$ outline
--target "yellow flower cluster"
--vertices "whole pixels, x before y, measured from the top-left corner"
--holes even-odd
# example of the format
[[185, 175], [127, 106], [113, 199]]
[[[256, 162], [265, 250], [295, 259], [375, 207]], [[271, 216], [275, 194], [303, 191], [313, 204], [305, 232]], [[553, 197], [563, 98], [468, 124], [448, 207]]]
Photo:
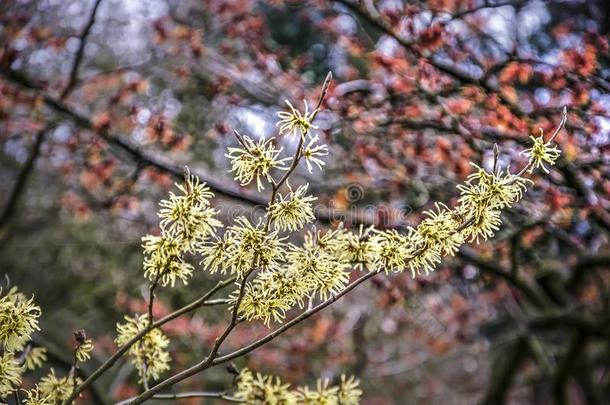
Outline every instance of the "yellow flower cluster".
[[399, 234], [394, 230], [378, 232], [372, 237], [373, 251], [372, 267], [378, 270], [401, 271], [408, 267], [414, 276], [423, 270], [426, 274], [434, 269], [444, 256], [453, 255], [466, 240], [479, 242], [479, 238], [487, 239], [492, 237], [501, 224], [501, 211], [511, 206], [521, 199], [530, 181], [507, 172], [497, 171], [493, 173], [473, 164], [475, 172], [469, 176], [465, 184], [457, 186], [461, 194], [458, 206], [453, 209], [439, 203], [435, 203], [435, 209], [424, 212], [426, 217], [416, 228], [408, 228], [404, 235]]
[[306, 224], [315, 219], [312, 204], [310, 203], [318, 199], [312, 196], [306, 196], [308, 185], [298, 187], [296, 191], [291, 191], [285, 196], [280, 195], [278, 199], [269, 206], [266, 215], [270, 217], [276, 229], [283, 231], [296, 231], [302, 228]]
[[[280, 157], [282, 150], [274, 145], [275, 138], [266, 139], [261, 136], [257, 143], [249, 137], [234, 132], [240, 143], [240, 147], [229, 147], [225, 156], [230, 159], [231, 168], [230, 172], [234, 173], [234, 179], [243, 186], [249, 185], [255, 178], [258, 191], [264, 190], [263, 180], [275, 186], [275, 182], [272, 176], [272, 170], [289, 170], [286, 164], [290, 157]], [[314, 164], [320, 168], [326, 163], [320, 158], [329, 154], [327, 145], [317, 143], [319, 139], [317, 135], [311, 135], [310, 130], [319, 128], [312, 123], [319, 109], [309, 112], [307, 103], [305, 101], [305, 111], [302, 113], [286, 101], [291, 111], [281, 111], [277, 113], [279, 118], [276, 126], [280, 127], [279, 134], [291, 136], [298, 135], [300, 139], [300, 149], [296, 152], [298, 156], [304, 158], [310, 174]], [[307, 145], [302, 144], [308, 138]]]
[[371, 264], [375, 261], [375, 253], [377, 250], [377, 240], [371, 237], [373, 233], [374, 227], [365, 227], [360, 225], [358, 233], [351, 232], [341, 229], [333, 235], [336, 240], [334, 243], [332, 251], [344, 261], [353, 265], [358, 269], [370, 268]]
[[[64, 401], [69, 398], [70, 394], [72, 393], [74, 381], [71, 375], [67, 375], [63, 377], [57, 377], [53, 368], [51, 369], [49, 374], [41, 379], [33, 395], [38, 395], [38, 398], [51, 404], [60, 404]], [[80, 384], [80, 379], [77, 379], [77, 384]]]
[[493, 235], [501, 223], [500, 216], [501, 210], [508, 208], [521, 199], [531, 181], [507, 172], [500, 171], [493, 173], [473, 164], [476, 171], [469, 176], [465, 184], [457, 186], [461, 193], [460, 204], [455, 213], [462, 218], [472, 218], [472, 224], [463, 230], [464, 235], [470, 242], [475, 241], [479, 242], [479, 236], [486, 240]]
[[23, 366], [25, 370], [34, 370], [41, 367], [47, 359], [46, 348], [40, 347], [33, 347], [28, 349], [27, 349], [22, 353], [23, 361]]
[[240, 372], [234, 397], [241, 403], [251, 405], [336, 405], [356, 405], [360, 403], [362, 392], [358, 387], [360, 383], [352, 377], [348, 378], [342, 375], [340, 384], [336, 386], [331, 386], [328, 380], [318, 380], [315, 390], [305, 386], [292, 390], [289, 384], [283, 383], [279, 377], [268, 376], [258, 373], [254, 374], [249, 369], [245, 368]]
[[[161, 373], [169, 369], [170, 357], [167, 348], [169, 344], [169, 340], [163, 332], [158, 328], [150, 331], [146, 335], [130, 348], [128, 353], [132, 358], [132, 362], [137, 370], [140, 377], [140, 382], [144, 382], [154, 379], [158, 379]], [[120, 346], [124, 345], [144, 329], [148, 324], [148, 315], [137, 315], [134, 317], [125, 316], [125, 323], [121, 324], [117, 324], [117, 337], [115, 340], [116, 344]]]
[[193, 271], [193, 266], [184, 260], [184, 254], [192, 252], [222, 225], [215, 217], [217, 213], [209, 204], [209, 200], [213, 195], [205, 185], [200, 183], [198, 178], [187, 171], [184, 185], [177, 184], [180, 194], [170, 193], [170, 198], [160, 202], [161, 208], [159, 212], [161, 232], [160, 236], [148, 235], [142, 238], [145, 257], [144, 262], [144, 275], [153, 282], [157, 281], [164, 286], [169, 284], [173, 287], [177, 279], [186, 284]]
[[[273, 185], [273, 199], [267, 208], [266, 223], [259, 222], [255, 225], [244, 217], [239, 217], [223, 235], [198, 244], [194, 250], [202, 256], [201, 266], [212, 273], [219, 272], [238, 276], [239, 282], [246, 275], [254, 274], [247, 282], [242, 297], [237, 289], [230, 295], [234, 307], [240, 299], [238, 314], [248, 320], [261, 320], [268, 325], [272, 320], [279, 322], [283, 320], [287, 311], [314, 299], [325, 299], [340, 292], [349, 283], [349, 269], [367, 269], [371, 271], [411, 271], [413, 275], [431, 272], [441, 261], [442, 257], [455, 254], [462, 243], [489, 239], [501, 224], [501, 211], [511, 206], [521, 199], [530, 181], [507, 171], [497, 170], [489, 171], [473, 164], [475, 170], [459, 188], [460, 194], [459, 204], [453, 209], [437, 202], [434, 208], [425, 212], [425, 217], [417, 227], [409, 227], [402, 233], [392, 230], [382, 231], [361, 226], [355, 233], [342, 227], [325, 233], [308, 233], [302, 246], [295, 245], [278, 236], [278, 232], [296, 232], [315, 219], [312, 206], [315, 197], [306, 195], [308, 185], [300, 186], [284, 195], [277, 193], [285, 178], [276, 184], [270, 173], [272, 169], [285, 169], [281, 151], [272, 144], [273, 139], [260, 139], [257, 144], [249, 138], [236, 133], [242, 148], [229, 148], [228, 154], [236, 180], [246, 185], [256, 178], [258, 190], [263, 189], [262, 178]], [[294, 162], [304, 158], [310, 171], [312, 163], [321, 167], [324, 163], [318, 158], [328, 153], [327, 145], [317, 145], [318, 137], [310, 133], [317, 110], [309, 112], [307, 103], [303, 114], [288, 103], [289, 111], [278, 112], [280, 134], [300, 135], [300, 150], [295, 151]], [[529, 169], [543, 162], [552, 163], [559, 151], [535, 138], [534, 146], [525, 153], [530, 156]], [[150, 243], [150, 250], [179, 251], [180, 245], [163, 240], [161, 246]], [[178, 221], [178, 212], [172, 222], [188, 223], [185, 219]], [[181, 274], [190, 274], [193, 270], [188, 266]], [[310, 140], [305, 147], [302, 143], [308, 136]], [[213, 232], [217, 226], [210, 226], [209, 233]]]
[[46, 358], [44, 348], [32, 348], [30, 342], [32, 333], [39, 330], [38, 319], [41, 313], [40, 308], [33, 303], [33, 298], [27, 298], [14, 287], [4, 293], [0, 288], [0, 400], [15, 391], [19, 386], [24, 372], [39, 367]]
[[80, 362], [84, 362], [90, 359], [93, 348], [94, 347], [91, 339], [85, 339], [82, 343], [77, 346], [75, 353], [76, 359]]
[[237, 275], [241, 278], [245, 273], [254, 268], [267, 269], [275, 269], [284, 253], [285, 247], [276, 232], [266, 232], [261, 222], [254, 226], [246, 217], [238, 217], [233, 225], [229, 227], [221, 239], [217, 237], [212, 241], [201, 245], [197, 250], [203, 257], [201, 264], [212, 273], [219, 271], [223, 274], [228, 273]]
[[[39, 330], [38, 319], [41, 314], [40, 308], [34, 304], [32, 298], [28, 299], [14, 287], [0, 297], [0, 404], [4, 398], [18, 390], [25, 372], [40, 368], [47, 359], [45, 348], [33, 346], [31, 342], [31, 334]], [[72, 391], [74, 380], [73, 371], [61, 378], [57, 377], [52, 368], [50, 373], [41, 379], [38, 385], [28, 391], [22, 390], [27, 394], [24, 403], [28, 405], [55, 405], [68, 398]]]
[[[288, 103], [290, 111], [279, 113], [280, 134], [298, 135], [299, 145], [290, 167], [285, 167], [281, 152], [273, 143], [273, 139], [255, 141], [236, 133], [242, 147], [229, 149], [227, 154], [237, 181], [246, 186], [256, 179], [258, 190], [263, 190], [263, 180], [272, 185], [272, 197], [264, 218], [256, 222], [240, 216], [221, 236], [215, 233], [221, 225], [214, 217], [216, 213], [208, 204], [210, 193], [191, 175], [180, 196], [170, 195], [170, 199], [161, 203], [162, 235], [158, 237], [146, 236], [144, 246], [147, 255], [146, 274], [150, 279], [161, 277], [161, 283], [173, 283], [176, 278], [183, 280], [193, 272], [192, 266], [183, 263], [180, 258], [185, 251], [202, 255], [201, 265], [209, 272], [236, 275], [238, 288], [230, 294], [229, 309], [247, 321], [259, 320], [267, 324], [283, 321], [289, 310], [311, 304], [316, 300], [325, 300], [345, 290], [352, 269], [393, 272], [411, 271], [412, 275], [433, 271], [445, 255], [454, 255], [462, 244], [492, 237], [501, 224], [501, 212], [520, 200], [531, 181], [520, 177], [525, 172], [546, 163], [554, 164], [560, 151], [536, 138], [533, 147], [524, 152], [530, 157], [528, 166], [517, 175], [497, 169], [497, 153], [492, 172], [473, 164], [474, 171], [458, 189], [460, 194], [457, 206], [452, 208], [439, 203], [424, 213], [425, 217], [418, 226], [408, 228], [403, 232], [361, 226], [355, 232], [340, 226], [335, 230], [306, 232], [303, 243], [299, 244], [289, 235], [279, 236], [280, 232], [296, 232], [315, 219], [312, 203], [317, 198], [307, 195], [308, 184], [293, 190], [285, 181], [303, 158], [310, 172], [314, 164], [321, 168], [324, 162], [319, 158], [328, 154], [327, 145], [317, 144], [318, 138], [310, 133], [317, 110], [301, 113]], [[325, 381], [319, 381], [315, 389], [303, 387], [292, 390], [279, 379], [245, 371], [240, 374], [236, 398], [249, 404], [357, 404], [361, 393], [355, 380], [343, 378], [339, 386], [331, 386]], [[159, 330], [153, 330], [141, 343], [134, 345], [130, 351], [142, 379], [155, 378], [169, 367], [168, 340]], [[119, 325], [117, 343], [124, 344], [144, 327], [148, 317], [127, 318], [127, 324]], [[272, 176], [272, 169], [289, 170], [277, 183]], [[288, 194], [279, 194], [280, 188], [287, 185], [289, 189]]]
[[[278, 258], [275, 266], [264, 270], [257, 274], [255, 278], [246, 284], [245, 291], [239, 309], [239, 314], [248, 320], [262, 320], [268, 325], [272, 319], [279, 323], [285, 316], [286, 312], [298, 304], [301, 308], [305, 300], [316, 297], [325, 300], [330, 295], [339, 293], [348, 283], [350, 263], [341, 252], [345, 249], [345, 245], [337, 235], [346, 233], [345, 229], [329, 232], [325, 235], [306, 233], [305, 242], [301, 248], [290, 243], [285, 245], [285, 254]], [[235, 291], [231, 297], [234, 304], [238, 298], [238, 291]]]
[[285, 101], [291, 111], [281, 111], [277, 113], [279, 119], [276, 125], [280, 127], [279, 132], [282, 135], [288, 134], [289, 136], [300, 135], [303, 139], [307, 135], [312, 128], [317, 129], [318, 127], [313, 125], [313, 121], [319, 110], [317, 109], [310, 112], [306, 101], [304, 100], [305, 111], [302, 113], [298, 110], [287, 100]]
[[13, 353], [6, 352], [0, 355], [0, 398], [4, 398], [13, 392], [16, 387], [20, 385], [22, 376], [22, 370], [20, 365]]
[[266, 139], [261, 137], [257, 143], [247, 136], [240, 137], [243, 148], [229, 147], [228, 152], [225, 156], [229, 158], [232, 167], [231, 172], [235, 172], [235, 179], [242, 185], [248, 185], [252, 180], [256, 178], [257, 189], [261, 192], [264, 188], [261, 178], [263, 178], [270, 182], [272, 178], [270, 173], [272, 169], [287, 170], [284, 163], [290, 158], [277, 158], [282, 150], [275, 147], [273, 143], [274, 138]]
[[[31, 334], [39, 329], [37, 320], [41, 313], [40, 308], [34, 304], [32, 298], [28, 299], [22, 294], [17, 291], [17, 288], [13, 287], [4, 295], [0, 297], [0, 343], [7, 352], [21, 351], [30, 339]], [[2, 293], [0, 288], [0, 294]]]
[[[349, 280], [349, 269], [354, 268], [368, 269], [372, 271], [403, 271], [408, 268], [414, 275], [432, 271], [445, 255], [453, 255], [466, 240], [477, 241], [491, 237], [501, 224], [500, 212], [521, 199], [530, 181], [507, 172], [500, 171], [490, 172], [473, 164], [475, 170], [463, 185], [457, 186], [461, 194], [458, 206], [453, 209], [439, 203], [435, 204], [435, 208], [424, 213], [426, 217], [416, 228], [409, 227], [403, 235], [395, 230], [382, 231], [361, 226], [357, 232], [351, 232], [341, 228], [323, 235], [319, 233], [307, 235], [304, 245], [300, 247], [274, 239], [276, 252], [282, 253], [274, 256], [272, 250], [265, 250], [264, 256], [273, 258], [274, 266], [252, 266], [248, 261], [244, 262], [246, 269], [259, 268], [263, 269], [246, 286], [238, 313], [248, 320], [261, 320], [268, 325], [271, 321], [282, 322], [287, 311], [309, 299], [318, 298], [324, 300], [342, 290]], [[285, 199], [281, 197], [279, 202], [271, 204], [267, 213], [275, 222], [277, 217], [285, 217], [275, 225], [280, 229], [292, 231], [300, 229], [304, 224], [304, 213], [309, 214], [302, 201], [290, 208], [290, 199], [306, 194], [304, 186]], [[232, 260], [232, 244], [226, 238], [218, 241], [203, 254], [210, 270], [215, 270], [224, 266]], [[267, 234], [261, 230], [256, 239], [262, 241]], [[247, 250], [257, 252], [256, 243], [252, 243]], [[234, 303], [239, 298], [236, 291], [232, 296]]]
[[538, 168], [542, 168], [545, 173], [549, 173], [548, 169], [543, 165], [546, 163], [553, 166], [560, 155], [560, 151], [557, 147], [551, 146], [549, 142], [545, 142], [543, 138], [543, 130], [540, 128], [540, 136], [537, 137], [529, 136], [533, 143], [532, 147], [523, 151], [522, 154], [529, 157], [530, 164], [529, 173]]

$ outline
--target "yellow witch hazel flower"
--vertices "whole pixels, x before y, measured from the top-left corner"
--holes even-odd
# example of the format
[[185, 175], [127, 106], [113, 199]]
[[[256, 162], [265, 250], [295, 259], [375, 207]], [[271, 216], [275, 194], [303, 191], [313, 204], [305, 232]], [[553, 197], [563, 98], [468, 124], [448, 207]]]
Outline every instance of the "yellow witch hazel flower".
[[[23, 294], [19, 293], [16, 287], [13, 287], [4, 295], [0, 297], [0, 343], [6, 352], [12, 352], [22, 350], [33, 332], [39, 330], [38, 322], [38, 318], [41, 314], [40, 308], [33, 303], [33, 298], [27, 299]], [[2, 291], [0, 288], [0, 295]]]
[[317, 165], [321, 171], [325, 163], [320, 157], [327, 156], [329, 152], [328, 150], [328, 146], [324, 144], [315, 144], [319, 139], [317, 135], [311, 137], [307, 145], [303, 149], [303, 156], [305, 160], [309, 173], [312, 173], [313, 164]]
[[249, 270], [254, 268], [269, 269], [275, 268], [282, 257], [284, 253], [284, 248], [283, 239], [278, 238], [277, 232], [266, 232], [261, 223], [255, 226], [246, 217], [240, 217], [235, 220], [236, 223], [228, 228], [228, 232], [233, 242], [233, 250], [227, 265], [231, 268], [231, 272], [240, 276]]
[[186, 285], [188, 280], [193, 273], [193, 267], [191, 264], [184, 262], [180, 255], [181, 254], [180, 243], [177, 239], [164, 236], [159, 236], [147, 235], [143, 240], [143, 247], [145, 254], [148, 254], [143, 263], [144, 267], [144, 276], [153, 281], [157, 278], [161, 285], [165, 286], [169, 284], [174, 287], [176, 280], [180, 280]]
[[421, 222], [417, 227], [414, 236], [416, 244], [421, 244], [423, 249], [437, 249], [441, 255], [452, 255], [456, 253], [463, 241], [463, 237], [460, 233], [456, 233], [455, 230], [461, 223], [460, 218], [454, 214], [451, 210], [443, 204], [439, 203], [435, 203], [436, 211], [432, 210], [423, 213], [429, 217]]
[[335, 386], [330, 386], [328, 379], [318, 379], [315, 390], [310, 390], [309, 387], [299, 387], [296, 392], [297, 400], [297, 404], [301, 405], [339, 405], [338, 398], [339, 387]]
[[31, 347], [26, 349], [22, 355], [23, 357], [23, 366], [25, 370], [33, 370], [41, 367], [46, 360], [47, 360], [46, 349], [42, 347]]
[[205, 185], [201, 183], [197, 177], [191, 175], [187, 168], [185, 175], [185, 185], [176, 184], [182, 195], [177, 195], [171, 192], [169, 200], [162, 200], [160, 204], [161, 208], [158, 214], [160, 218], [161, 236], [147, 235], [142, 238], [145, 257], [143, 264], [145, 277], [164, 286], [169, 285], [174, 286], [177, 279], [186, 284], [193, 272], [193, 266], [184, 260], [183, 253], [192, 252], [210, 236], [214, 234], [217, 228], [222, 227], [222, 223], [215, 218], [217, 212], [209, 206], [209, 199], [214, 196]]
[[302, 113], [298, 110], [287, 100], [285, 101], [291, 111], [283, 111], [277, 112], [279, 119], [276, 125], [280, 127], [279, 132], [281, 136], [287, 134], [290, 136], [296, 135], [300, 133], [301, 138], [304, 139], [311, 129], [317, 129], [318, 127], [313, 125], [313, 121], [319, 110], [319, 108], [309, 112], [306, 100], [303, 100], [305, 108], [304, 112]]
[[[343, 290], [349, 281], [349, 269], [352, 265], [334, 250], [334, 246], [328, 244], [325, 236], [319, 237], [319, 233], [314, 234], [308, 233], [305, 237], [305, 242], [301, 248], [290, 244], [285, 256], [285, 261], [282, 266], [261, 272], [253, 280], [246, 284], [245, 291], [238, 313], [247, 320], [261, 320], [268, 326], [271, 320], [279, 322], [284, 319], [286, 312], [298, 304], [302, 308], [305, 300], [318, 296], [322, 301]], [[238, 293], [234, 292], [231, 297], [233, 304], [237, 301]], [[330, 232], [326, 235], [337, 235], [339, 232]]]
[[379, 249], [378, 245], [379, 241], [377, 238], [373, 238], [373, 227], [365, 227], [360, 225], [358, 233], [348, 232], [342, 232], [336, 236], [339, 245], [337, 248], [339, 252], [341, 259], [347, 262], [355, 265], [355, 268], [370, 268], [375, 259], [376, 253]]
[[506, 172], [499, 171], [495, 173], [490, 172], [472, 163], [476, 171], [469, 176], [465, 184], [457, 186], [462, 195], [459, 200], [460, 204], [456, 214], [464, 218], [471, 218], [472, 224], [463, 230], [464, 238], [470, 238], [471, 242], [482, 236], [485, 240], [494, 235], [494, 231], [498, 229], [501, 223], [499, 211], [511, 206], [522, 198], [528, 184], [533, 183], [529, 180]]
[[371, 237], [376, 241], [373, 244], [375, 251], [373, 257], [373, 268], [382, 269], [387, 272], [394, 271], [403, 271], [407, 266], [408, 260], [411, 256], [411, 252], [410, 241], [396, 230], [380, 231], [375, 230], [375, 234]]
[[339, 405], [357, 405], [360, 403], [360, 399], [362, 395], [362, 391], [358, 388], [359, 386], [359, 381], [352, 376], [348, 377], [342, 374], [337, 396]]
[[[268, 327], [271, 321], [280, 322], [284, 319], [286, 311], [291, 308], [291, 304], [286, 296], [280, 296], [274, 288], [269, 285], [269, 279], [265, 276], [271, 273], [265, 272], [251, 282], [246, 284], [238, 314], [248, 321], [261, 320]], [[238, 292], [234, 291], [230, 297], [232, 310], [238, 299]], [[273, 273], [274, 275], [280, 273]]]
[[[130, 348], [128, 353], [132, 358], [132, 363], [137, 370], [140, 377], [141, 382], [153, 379], [158, 379], [162, 372], [169, 370], [170, 356], [167, 350], [169, 344], [169, 340], [163, 332], [158, 328], [152, 330], [148, 333], [139, 341]], [[125, 316], [125, 323], [121, 324], [117, 324], [117, 337], [115, 340], [116, 344], [120, 346], [124, 345], [144, 329], [148, 324], [148, 314], [131, 317]]]
[[322, 300], [327, 299], [329, 295], [333, 295], [338, 293], [349, 283], [349, 274], [348, 270], [351, 266], [350, 262], [327, 252], [315, 243], [303, 246], [303, 248], [293, 247], [291, 251], [287, 254], [287, 259], [290, 264], [289, 269], [303, 279], [302, 284], [308, 287], [309, 291], [303, 291], [304, 295], [311, 293], [317, 293]]
[[[51, 369], [49, 374], [41, 379], [38, 388], [41, 396], [48, 399], [53, 404], [61, 403], [68, 399], [73, 389], [73, 380], [69, 374], [63, 377], [57, 377], [53, 368]], [[80, 379], [76, 381], [80, 384]]]
[[217, 212], [213, 209], [209, 207], [209, 199], [215, 195], [203, 184], [201, 184], [196, 176], [191, 175], [187, 168], [185, 185], [176, 184], [177, 188], [182, 192], [182, 195], [177, 195], [170, 191], [170, 200], [163, 200], [158, 204], [162, 207], [157, 214], [161, 218], [160, 225], [165, 234], [173, 235], [175, 237], [188, 244], [189, 250], [192, 246], [192, 242], [203, 239], [215, 232], [216, 228], [223, 226], [215, 217]]
[[0, 398], [3, 398], [9, 395], [20, 385], [21, 381], [22, 368], [17, 360], [12, 353], [6, 352], [0, 355]]
[[528, 171], [531, 174], [535, 169], [540, 168], [546, 173], [549, 173], [548, 169], [543, 165], [546, 163], [553, 166], [561, 153], [558, 148], [550, 145], [551, 142], [545, 142], [543, 138], [544, 133], [541, 127], [540, 130], [540, 136], [537, 137], [529, 136], [533, 143], [532, 147], [521, 152], [521, 153], [529, 158], [530, 162], [530, 167]]
[[423, 269], [425, 274], [434, 271], [435, 267], [440, 263], [442, 258], [441, 254], [442, 250], [437, 246], [431, 245], [426, 247], [422, 243], [416, 229], [409, 228], [407, 232], [407, 238], [412, 242], [412, 251], [408, 257], [408, 266], [414, 278], [417, 274], [421, 274]]
[[284, 165], [289, 158], [278, 158], [283, 148], [278, 149], [273, 145], [274, 138], [266, 139], [262, 136], [257, 143], [247, 136], [242, 136], [236, 133], [243, 147], [228, 147], [228, 153], [224, 155], [229, 158], [232, 168], [230, 171], [235, 173], [235, 179], [243, 186], [250, 184], [255, 178], [258, 191], [264, 190], [262, 179], [272, 182], [271, 169], [288, 170]]
[[295, 400], [294, 395], [289, 389], [290, 385], [282, 383], [279, 377], [265, 376], [258, 373], [255, 376], [249, 369], [242, 369], [237, 382], [237, 388], [234, 397], [242, 403], [252, 405], [266, 405], [270, 404], [279, 405], [295, 405]]
[[84, 362], [90, 359], [92, 350], [94, 348], [92, 340], [87, 338], [84, 330], [79, 330], [74, 333], [75, 339], [77, 343], [75, 351], [75, 357], [78, 362]]
[[306, 196], [308, 185], [298, 187], [296, 191], [290, 189], [290, 193], [284, 196], [280, 195], [277, 201], [270, 205], [265, 215], [270, 216], [276, 229], [283, 231], [296, 231], [302, 228], [305, 224], [310, 222], [315, 219], [311, 202], [316, 201], [318, 197]]
[[230, 260], [232, 259], [237, 248], [235, 242], [232, 237], [230, 232], [226, 232], [222, 238], [215, 236], [213, 240], [199, 246], [197, 251], [204, 257], [200, 263], [203, 267], [206, 270], [213, 274], [219, 271], [223, 274], [225, 274], [232, 268], [229, 264]]

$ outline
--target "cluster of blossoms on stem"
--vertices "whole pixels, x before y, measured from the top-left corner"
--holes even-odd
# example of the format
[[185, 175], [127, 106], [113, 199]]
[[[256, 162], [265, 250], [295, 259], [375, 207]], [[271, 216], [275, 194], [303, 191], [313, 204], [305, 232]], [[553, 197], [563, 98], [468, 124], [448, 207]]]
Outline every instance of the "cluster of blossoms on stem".
[[39, 330], [38, 319], [41, 314], [40, 308], [33, 303], [33, 298], [28, 298], [14, 287], [5, 292], [0, 288], [0, 404], [4, 404], [9, 395], [14, 395], [22, 400], [25, 405], [56, 405], [67, 399], [71, 394], [75, 384], [79, 384], [80, 380], [76, 375], [76, 363], [88, 360], [93, 347], [92, 340], [84, 338], [77, 346], [74, 352], [75, 363], [70, 371], [64, 376], [58, 376], [52, 368], [49, 373], [41, 378], [35, 386], [29, 390], [20, 389], [24, 373], [41, 368], [47, 359], [45, 348], [33, 345], [32, 334]]
[[229, 158], [232, 166], [231, 171], [235, 173], [235, 180], [242, 185], [246, 185], [256, 178], [258, 192], [264, 189], [262, 180], [271, 181], [272, 178], [270, 173], [273, 169], [284, 170], [288, 170], [285, 164], [290, 158], [277, 158], [282, 151], [282, 148], [277, 149], [273, 143], [274, 138], [266, 139], [261, 137], [257, 143], [247, 136], [240, 136], [236, 131], [236, 134], [239, 138], [243, 147], [239, 148], [235, 147], [228, 148], [228, 152], [225, 156]]
[[[52, 368], [51, 371], [47, 376], [43, 377], [35, 388], [35, 390], [39, 396], [39, 400], [44, 399], [50, 404], [59, 404], [68, 399], [73, 389], [75, 383], [73, 375], [67, 375], [60, 377], [56, 375], [54, 370]], [[80, 379], [76, 378], [76, 384], [80, 384]], [[34, 404], [28, 403], [28, 405], [32, 405]]]
[[362, 392], [358, 387], [360, 383], [352, 377], [341, 376], [339, 385], [331, 386], [328, 380], [318, 380], [315, 389], [304, 386], [291, 389], [290, 384], [283, 383], [280, 378], [252, 372], [246, 368], [241, 370], [237, 382], [236, 392], [234, 397], [242, 403], [254, 405], [276, 404], [281, 405], [307, 405], [311, 404], [330, 405], [355, 405], [359, 404]]
[[91, 340], [90, 339], [86, 339], [81, 343], [79, 343], [75, 351], [75, 356], [78, 362], [84, 362], [90, 359], [91, 357], [91, 353], [93, 349], [93, 344]]
[[[138, 372], [141, 382], [146, 382], [153, 379], [158, 379], [162, 372], [169, 370], [171, 358], [167, 349], [170, 342], [168, 337], [159, 329], [153, 329], [142, 337], [138, 342], [131, 346], [128, 353], [132, 358], [132, 362]], [[117, 337], [115, 341], [119, 346], [124, 345], [145, 329], [148, 324], [148, 315], [144, 314], [133, 317], [125, 316], [125, 323], [117, 325]]]
[[541, 168], [545, 173], [549, 173], [548, 169], [543, 165], [545, 164], [554, 165], [561, 152], [557, 147], [550, 147], [549, 142], [545, 142], [544, 137], [544, 133], [542, 129], [540, 129], [540, 135], [537, 137], [529, 136], [533, 144], [531, 147], [523, 151], [522, 154], [526, 156], [530, 159], [531, 164], [528, 170], [530, 174], [536, 169]]
[[185, 174], [185, 185], [176, 184], [180, 194], [170, 193], [170, 199], [160, 201], [161, 208], [158, 214], [161, 219], [160, 224], [160, 235], [146, 235], [143, 239], [143, 247], [145, 255], [144, 264], [144, 275], [155, 284], [168, 285], [174, 286], [177, 279], [186, 284], [193, 271], [193, 266], [184, 259], [185, 254], [192, 253], [211, 235], [222, 225], [215, 217], [218, 212], [209, 206], [209, 200], [213, 195], [205, 185], [201, 184], [196, 176], [191, 175], [188, 169]]
[[13, 287], [4, 295], [0, 297], [0, 341], [5, 352], [14, 352], [22, 350], [30, 339], [31, 334], [39, 329], [38, 324], [38, 318], [41, 313], [40, 308], [33, 303], [33, 298], [28, 299], [22, 294], [18, 292], [17, 288]]

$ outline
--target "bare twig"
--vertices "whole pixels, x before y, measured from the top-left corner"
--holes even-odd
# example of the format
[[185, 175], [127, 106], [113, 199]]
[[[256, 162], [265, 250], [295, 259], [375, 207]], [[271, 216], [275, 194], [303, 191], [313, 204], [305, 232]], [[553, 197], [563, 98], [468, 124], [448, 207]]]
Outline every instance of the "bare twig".
[[45, 127], [36, 134], [34, 143], [26, 161], [22, 166], [20, 170], [14, 187], [10, 194], [5, 207], [0, 217], [0, 230], [10, 221], [17, 206], [19, 199], [25, 188], [25, 186], [35, 164], [36, 160], [40, 154], [42, 144], [47, 133], [50, 129], [49, 127]]
[[[175, 399], [198, 398], [212, 398], [221, 399], [230, 402], [242, 402], [236, 398], [229, 396], [224, 393], [218, 392], [209, 392], [193, 391], [191, 392], [185, 392], [173, 394], [157, 394], [150, 398], [152, 400], [166, 400]], [[114, 405], [126, 405], [131, 401], [136, 398], [134, 397], [119, 402]]]
[[567, 121], [567, 114], [568, 110], [566, 105], [562, 109], [562, 118], [560, 123], [550, 138], [547, 142], [549, 143], [553, 142], [556, 137], [559, 133], [564, 127]]
[[68, 82], [61, 94], [60, 99], [64, 99], [72, 92], [76, 85], [78, 80], [78, 73], [82, 60], [88, 37], [95, 22], [97, 12], [102, 0], [95, 0], [95, 2], [87, 22], [79, 37], [80, 42], [72, 66]]
[[488, 273], [499, 277], [505, 280], [513, 287], [522, 293], [528, 300], [531, 304], [538, 308], [544, 308], [547, 304], [536, 291], [532, 288], [524, 281], [512, 272], [508, 271], [497, 264], [492, 262], [483, 260], [470, 249], [466, 248], [462, 248], [456, 255], [465, 261], [473, 264], [482, 270]]

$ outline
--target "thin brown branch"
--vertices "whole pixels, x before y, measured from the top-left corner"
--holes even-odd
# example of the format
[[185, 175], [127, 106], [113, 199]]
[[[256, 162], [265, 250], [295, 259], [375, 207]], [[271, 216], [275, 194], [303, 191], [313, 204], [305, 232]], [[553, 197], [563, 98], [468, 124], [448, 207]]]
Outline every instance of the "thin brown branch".
[[507, 360], [499, 359], [494, 365], [492, 379], [489, 390], [481, 403], [485, 405], [495, 405], [505, 403], [505, 398], [511, 386], [515, 376], [525, 359], [530, 347], [527, 337], [521, 336], [510, 346], [509, 351], [510, 355], [506, 356]]
[[78, 81], [78, 72], [81, 65], [87, 40], [92, 28], [95, 23], [97, 12], [102, 0], [95, 0], [93, 7], [86, 24], [79, 37], [79, 47], [75, 55], [70, 73], [69, 80], [62, 93], [61, 94], [60, 99], [65, 99], [74, 89]]
[[495, 263], [483, 260], [470, 249], [465, 247], [463, 247], [457, 254], [458, 257], [476, 266], [481, 270], [499, 277], [507, 281], [511, 286], [515, 288], [523, 294], [531, 304], [538, 308], [544, 308], [547, 304], [535, 290], [515, 274], [503, 268]]
[[0, 217], [0, 230], [10, 221], [18, 204], [19, 199], [25, 188], [25, 186], [34, 167], [36, 161], [39, 156], [44, 139], [49, 128], [45, 127], [36, 134], [34, 143], [25, 162], [22, 166], [17, 177], [17, 179], [12, 191], [8, 195], [9, 197], [4, 209]]
[[553, 392], [555, 399], [555, 403], [558, 405], [567, 405], [569, 402], [567, 394], [568, 382], [569, 377], [576, 369], [582, 353], [585, 350], [588, 337], [587, 333], [583, 330], [579, 328], [573, 335], [566, 351], [558, 366], [553, 379]]
[[147, 311], [148, 317], [148, 323], [149, 327], [152, 325], [154, 320], [153, 315], [153, 310], [155, 294], [155, 291], [158, 286], [161, 279], [165, 273], [169, 271], [168, 265], [171, 258], [166, 261], [168, 262], [165, 269], [157, 274], [154, 280], [150, 283], [149, 288], [149, 295]]
[[[185, 392], [173, 394], [157, 394], [150, 398], [152, 400], [163, 400], [195, 398], [210, 398], [221, 399], [230, 402], [243, 402], [236, 398], [229, 396], [224, 393], [218, 392], [212, 392], [192, 391], [190, 392]], [[126, 405], [131, 401], [136, 398], [134, 397], [116, 403], [115, 405]]]

